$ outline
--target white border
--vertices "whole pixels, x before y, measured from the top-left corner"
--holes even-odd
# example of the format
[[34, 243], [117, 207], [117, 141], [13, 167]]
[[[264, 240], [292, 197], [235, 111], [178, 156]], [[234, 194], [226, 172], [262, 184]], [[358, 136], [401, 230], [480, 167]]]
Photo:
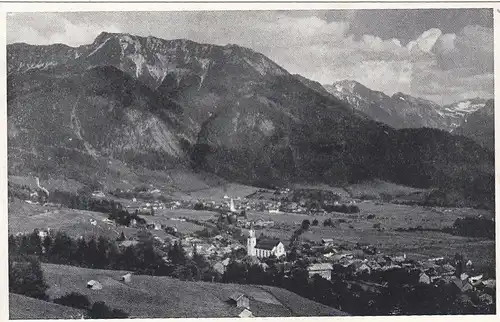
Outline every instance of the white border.
[[[411, 0], [404, 2], [369, 2], [360, 0], [356, 1], [336, 3], [314, 2], [288, 2], [284, 0], [275, 0], [271, 3], [256, 1], [252, 3], [245, 0], [234, 0], [224, 3], [222, 1], [202, 3], [198, 0], [179, 2], [153, 2], [135, 1], [134, 3], [111, 0], [104, 3], [98, 0], [87, 0], [85, 4], [81, 2], [73, 3], [68, 2], [63, 3], [52, 0], [41, 2], [24, 1], [0, 0], [0, 55], [1, 59], [0, 70], [0, 98], [0, 110], [1, 114], [0, 127], [1, 138], [0, 143], [0, 150], [5, 155], [0, 160], [1, 177], [0, 194], [3, 201], [1, 205], [0, 226], [5, 247], [0, 247], [0, 256], [3, 260], [0, 267], [0, 284], [4, 287], [0, 293], [0, 320], [8, 320], [8, 283], [7, 246], [8, 231], [7, 220], [8, 207], [7, 202], [7, 167], [6, 66], [6, 12], [23, 12], [80, 11], [186, 11], [209, 10], [290, 10], [345, 9], [382, 9], [449, 8], [494, 8], [494, 53], [499, 52], [500, 42], [500, 4], [492, 2], [473, 1], [467, 2], [420, 2], [416, 0]], [[323, 317], [273, 318], [233, 319], [237, 320], [262, 321], [277, 321], [285, 319], [292, 321], [367, 321], [379, 322], [388, 319], [395, 321], [472, 321], [476, 320], [487, 321], [498, 321], [500, 302], [497, 295], [497, 316], [393, 316], [371, 317]], [[495, 111], [495, 169], [499, 169], [500, 165], [499, 153], [500, 149], [500, 143], [497, 135], [500, 124], [500, 114]], [[496, 81], [500, 65], [499, 59], [495, 59], [494, 65], [495, 81], [495, 101], [500, 102], [500, 81]], [[496, 223], [496, 246], [497, 279], [500, 275], [499, 263], [500, 259], [498, 243], [499, 224]], [[495, 174], [496, 199], [498, 200], [500, 173]], [[166, 319], [134, 319], [134, 321], [153, 322]], [[201, 319], [174, 319], [181, 322], [191, 321], [196, 322]], [[222, 319], [209, 318], [202, 321], [218, 321]], [[497, 201], [495, 212], [498, 213], [500, 206]], [[74, 321], [72, 320], [43, 320], [47, 321]], [[95, 320], [99, 321], [121, 321], [119, 320]], [[234, 320], [230, 318], [223, 320]]]

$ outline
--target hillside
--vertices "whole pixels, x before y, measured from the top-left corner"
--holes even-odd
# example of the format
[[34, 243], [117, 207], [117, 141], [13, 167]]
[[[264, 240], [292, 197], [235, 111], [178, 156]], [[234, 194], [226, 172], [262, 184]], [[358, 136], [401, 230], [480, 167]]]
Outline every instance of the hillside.
[[[288, 291], [272, 287], [266, 287], [247, 285], [181, 281], [167, 277], [149, 276], [133, 276], [131, 283], [125, 284], [118, 280], [125, 272], [82, 268], [70, 266], [47, 264], [41, 265], [47, 282], [50, 287], [47, 293], [52, 299], [73, 291], [89, 296], [91, 302], [104, 301], [111, 307], [123, 310], [133, 317], [153, 318], [196, 317], [236, 317], [242, 310], [225, 302], [233, 292], [240, 292], [250, 297], [250, 309], [256, 317], [318, 316], [323, 315], [336, 316], [345, 314], [332, 308], [308, 300]], [[91, 279], [99, 281], [103, 286], [102, 290], [94, 290], [86, 288], [86, 283]]]
[[490, 100], [486, 103], [485, 107], [469, 115], [459, 127], [453, 132], [456, 134], [463, 135], [469, 137], [484, 147], [494, 151], [494, 131], [495, 127], [494, 122], [494, 100]]
[[[40, 46], [13, 44], [8, 46], [8, 74], [9, 174], [62, 176], [80, 181], [90, 176], [101, 179], [119, 172], [110, 170], [116, 159], [131, 168], [142, 167], [161, 170], [194, 167], [230, 180], [253, 185], [284, 184], [294, 182], [321, 182], [334, 185], [376, 178], [423, 188], [434, 187], [449, 189], [452, 181], [458, 194], [466, 193], [472, 202], [490, 202], [493, 194], [493, 154], [469, 140], [429, 129], [396, 130], [367, 118], [347, 104], [308, 85], [263, 55], [252, 50], [234, 45], [221, 46], [201, 44], [186, 40], [166, 40], [122, 34], [101, 33], [92, 44], [75, 48], [62, 45]], [[463, 192], [479, 180], [484, 185], [479, 189]]]
[[13, 293], [9, 293], [9, 319], [31, 320], [32, 319], [76, 319], [80, 318], [83, 312], [80, 310], [65, 306], [60, 305]]

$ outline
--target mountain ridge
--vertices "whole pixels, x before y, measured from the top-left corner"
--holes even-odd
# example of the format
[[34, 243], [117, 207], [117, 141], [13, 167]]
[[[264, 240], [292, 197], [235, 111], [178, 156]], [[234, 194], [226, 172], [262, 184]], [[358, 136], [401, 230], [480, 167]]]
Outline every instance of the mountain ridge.
[[[73, 56], [59, 58], [58, 47], [7, 47], [9, 72], [8, 85], [10, 134], [9, 147], [9, 171], [19, 171], [23, 164], [37, 163], [29, 152], [18, 152], [27, 147], [40, 155], [54, 148], [65, 158], [59, 158], [58, 167], [68, 167], [74, 161], [61, 151], [68, 151], [68, 135], [80, 144], [72, 150], [92, 157], [85, 142], [104, 154], [131, 163], [161, 168], [191, 164], [194, 168], [211, 172], [231, 180], [254, 184], [282, 183], [297, 181], [318, 181], [334, 184], [377, 178], [423, 187], [448, 188], [449, 182], [456, 182], [454, 188], [462, 190], [492, 173], [493, 154], [469, 140], [430, 129], [412, 129], [401, 131], [371, 120], [343, 101], [314, 89], [260, 53], [235, 45], [223, 46], [200, 44], [188, 41], [154, 40], [150, 38], [106, 33], [84, 50], [86, 54], [72, 52]], [[87, 113], [107, 130], [100, 130], [90, 122], [80, 122], [80, 131], [75, 131], [68, 103], [76, 105], [79, 115]], [[36, 115], [22, 109], [37, 110], [42, 105], [55, 121], [40, 123]], [[491, 200], [489, 180], [473, 199]], [[24, 131], [30, 133], [17, 142], [11, 138]], [[46, 127], [54, 130], [52, 136], [40, 135]], [[55, 80], [63, 90], [50, 85]], [[83, 161], [77, 168], [95, 161]], [[43, 156], [55, 158], [59, 154]], [[77, 100], [78, 92], [84, 99]]]
[[358, 82], [353, 80], [342, 80], [329, 85], [322, 86], [331, 94], [348, 103], [358, 110], [364, 113], [374, 120], [382, 122], [396, 128], [428, 127], [451, 131], [459, 126], [468, 115], [484, 107], [487, 99], [475, 98], [461, 100], [453, 103], [441, 106], [434, 102], [426, 99], [416, 97], [400, 92], [395, 93], [390, 96], [380, 91], [373, 90]]

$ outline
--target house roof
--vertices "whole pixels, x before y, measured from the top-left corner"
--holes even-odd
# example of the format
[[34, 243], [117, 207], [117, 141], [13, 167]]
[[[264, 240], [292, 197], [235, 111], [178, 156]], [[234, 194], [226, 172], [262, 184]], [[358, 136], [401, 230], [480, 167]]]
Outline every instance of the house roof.
[[252, 312], [247, 309], [244, 309], [238, 316], [242, 318], [246, 318], [253, 317], [253, 316]]
[[241, 298], [244, 297], [244, 294], [237, 292], [236, 292], [232, 294], [230, 294], [232, 295], [228, 298], [235, 301], [237, 301]]
[[261, 239], [263, 240], [258, 240], [255, 247], [256, 249], [260, 249], [271, 250], [275, 247], [280, 243], [280, 240], [268, 239]]
[[332, 264], [328, 263], [318, 263], [316, 264], [312, 264], [307, 268], [309, 272], [310, 271], [319, 271], [328, 270], [332, 270], [333, 268]]

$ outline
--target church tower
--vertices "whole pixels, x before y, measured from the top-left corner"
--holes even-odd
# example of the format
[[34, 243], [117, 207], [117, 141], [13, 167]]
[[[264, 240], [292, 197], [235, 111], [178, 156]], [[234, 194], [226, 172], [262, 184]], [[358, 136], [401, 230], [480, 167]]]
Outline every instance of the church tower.
[[256, 241], [255, 232], [253, 229], [253, 225], [252, 225], [249, 231], [249, 236], [247, 239], [247, 255], [250, 256], [256, 256], [255, 245], [256, 247]]

